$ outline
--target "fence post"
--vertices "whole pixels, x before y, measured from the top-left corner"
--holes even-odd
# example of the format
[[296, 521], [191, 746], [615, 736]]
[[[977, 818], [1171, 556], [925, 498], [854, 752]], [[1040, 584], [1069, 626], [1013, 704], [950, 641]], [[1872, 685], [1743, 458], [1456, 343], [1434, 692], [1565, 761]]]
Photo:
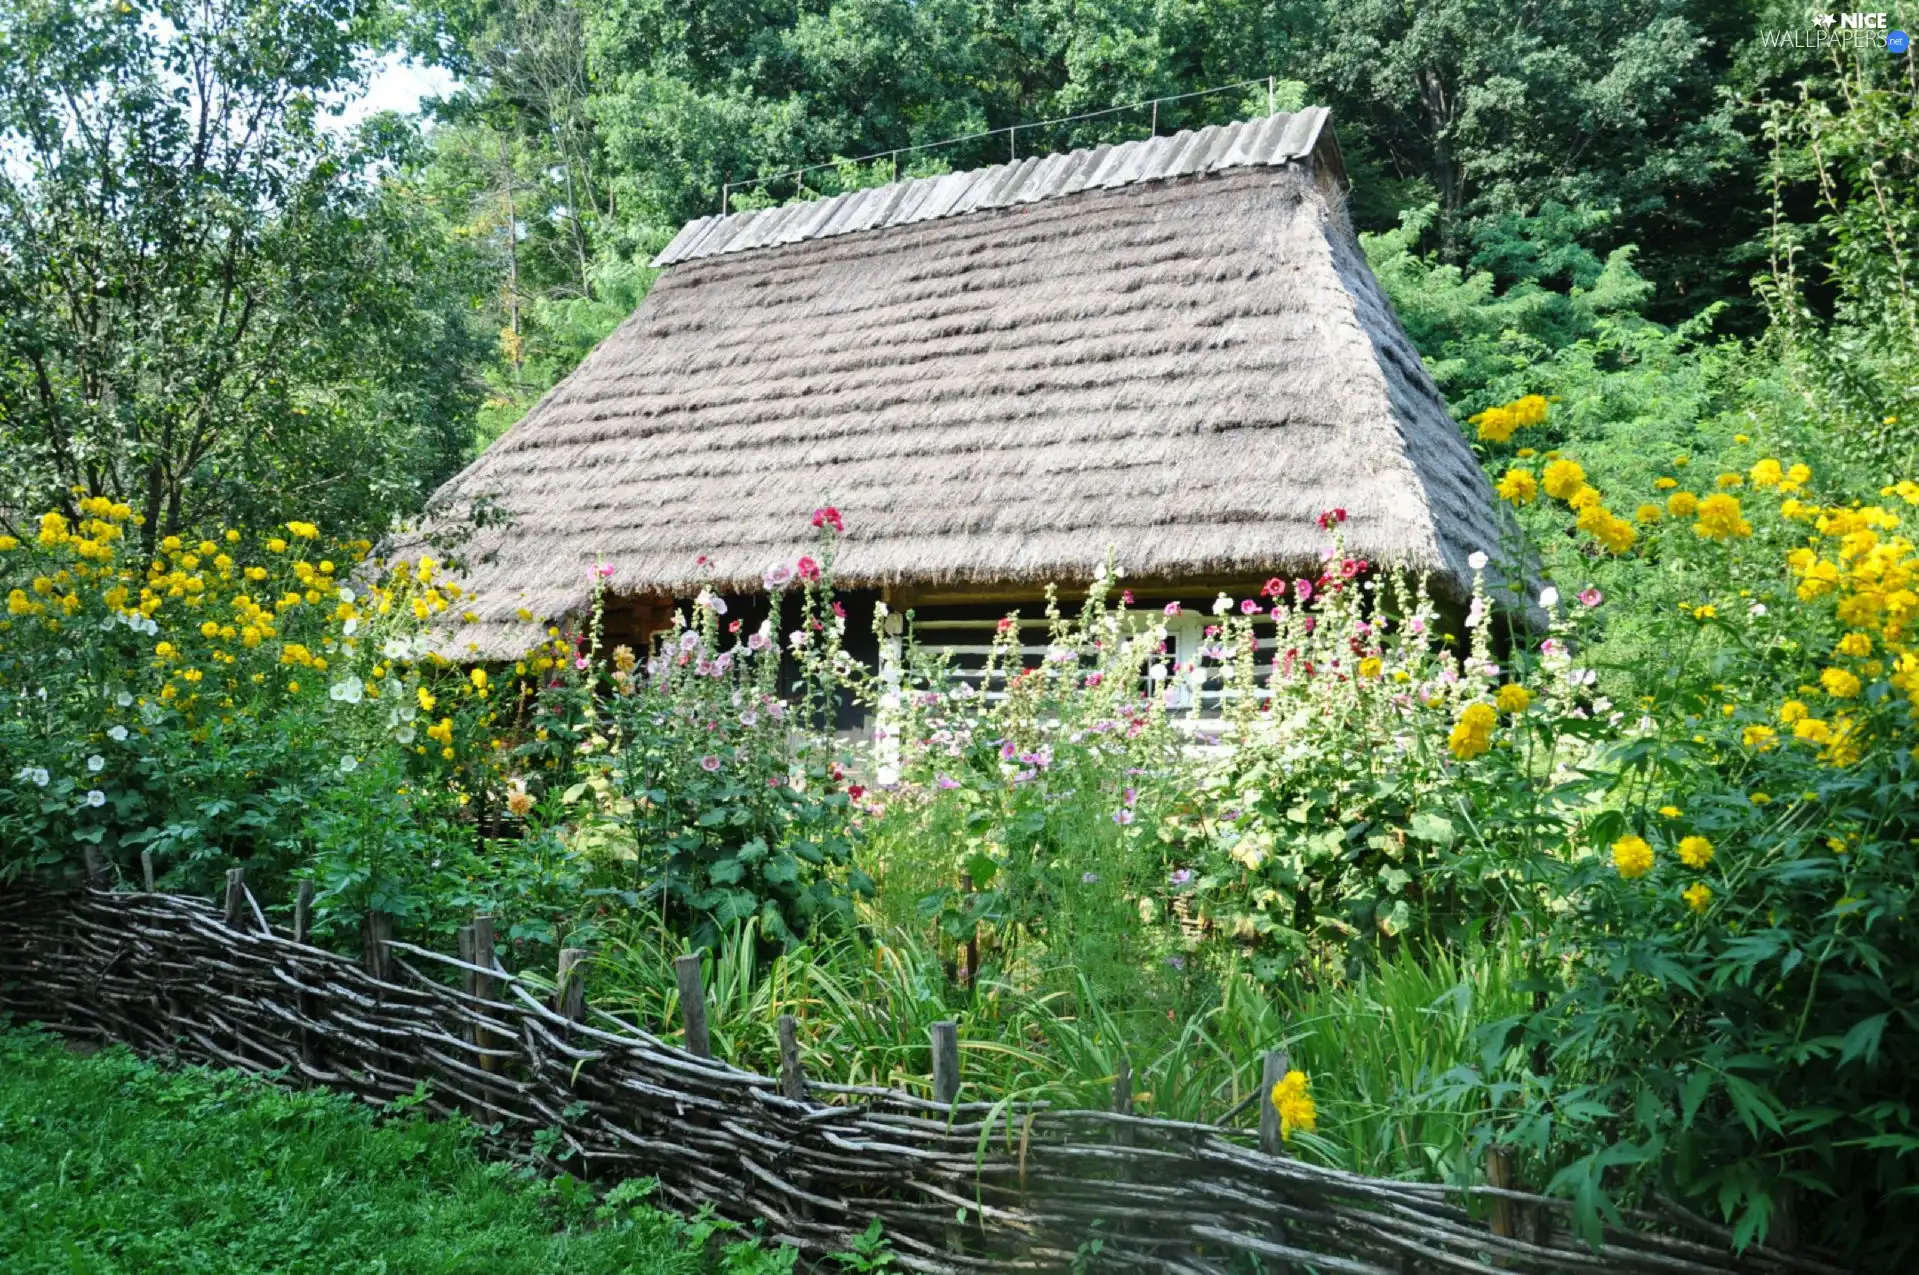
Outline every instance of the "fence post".
[[960, 1062], [958, 1048], [956, 1023], [952, 1020], [939, 1020], [930, 1025], [934, 1101], [949, 1105], [956, 1101], [960, 1085]]
[[293, 922], [293, 942], [304, 945], [308, 943], [311, 931], [311, 917], [314, 894], [314, 886], [310, 879], [299, 883], [296, 893]]
[[[476, 914], [471, 925], [472, 962], [487, 973], [469, 973], [465, 989], [478, 1000], [492, 1002], [496, 991], [493, 974], [495, 941], [494, 918], [488, 914]], [[473, 1041], [476, 1047], [485, 1050], [492, 1044], [492, 1034], [482, 1027], [474, 1026]], [[480, 1069], [491, 1074], [499, 1069], [498, 1060], [483, 1053], [479, 1060]]]
[[378, 982], [391, 982], [391, 954], [385, 943], [392, 938], [392, 915], [381, 910], [370, 910], [366, 913], [363, 925], [363, 964], [367, 972]]
[[801, 1063], [796, 1031], [796, 1021], [793, 1015], [783, 1015], [778, 1016], [776, 1025], [779, 1045], [781, 1090], [783, 1096], [793, 1101], [804, 1101], [807, 1096], [807, 1088]]
[[577, 1022], [585, 1016], [585, 997], [582, 964], [588, 954], [583, 948], [565, 948], [559, 952], [554, 1007], [555, 1011], [568, 1020]]
[[155, 883], [156, 877], [154, 861], [150, 850], [142, 850], [140, 854], [140, 861], [142, 880], [144, 892], [150, 894], [155, 893]]
[[684, 1030], [684, 1048], [694, 1055], [705, 1058], [712, 1057], [701, 974], [700, 959], [696, 953], [675, 958], [675, 973], [679, 991], [681, 1014]]
[[1260, 1098], [1259, 1149], [1267, 1155], [1283, 1155], [1283, 1142], [1280, 1116], [1272, 1098], [1272, 1090], [1285, 1076], [1289, 1068], [1288, 1054], [1284, 1051], [1269, 1051], [1264, 1054]]
[[[1493, 1145], [1486, 1148], [1485, 1171], [1488, 1185], [1509, 1191], [1513, 1186], [1510, 1152], [1503, 1146]], [[1517, 1237], [1517, 1210], [1514, 1201], [1494, 1196], [1491, 1203], [1489, 1226], [1493, 1235], [1508, 1238]]]
[[97, 890], [105, 890], [111, 887], [104, 855], [97, 845], [88, 844], [82, 849], [88, 886]]
[[224, 923], [228, 928], [239, 928], [243, 912], [245, 895], [243, 867], [234, 867], [227, 870], [223, 917]]

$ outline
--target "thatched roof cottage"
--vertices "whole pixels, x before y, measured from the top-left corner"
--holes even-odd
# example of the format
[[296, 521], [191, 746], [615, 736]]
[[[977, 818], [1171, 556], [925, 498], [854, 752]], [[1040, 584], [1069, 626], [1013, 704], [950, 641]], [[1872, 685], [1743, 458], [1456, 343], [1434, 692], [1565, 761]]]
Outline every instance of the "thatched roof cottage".
[[616, 566], [613, 629], [640, 636], [705, 581], [750, 596], [769, 567], [807, 551], [813, 509], [830, 500], [848, 519], [836, 566], [839, 584], [929, 615], [944, 606], [956, 630], [1093, 575], [1111, 549], [1142, 602], [1156, 591], [1196, 601], [1316, 566], [1324, 540], [1315, 515], [1342, 505], [1351, 549], [1377, 562], [1431, 575], [1436, 592], [1457, 596], [1469, 587], [1468, 555], [1501, 543], [1493, 493], [1363, 258], [1341, 208], [1345, 177], [1325, 109], [1312, 110], [895, 184], [819, 201], [692, 221], [656, 259], [665, 271], [640, 308], [522, 420], [435, 498], [442, 509], [488, 494], [517, 521], [481, 533], [466, 552], [480, 619], [460, 634], [480, 656], [507, 657], [536, 634], [517, 614], [557, 617], [585, 606], [593, 563]]

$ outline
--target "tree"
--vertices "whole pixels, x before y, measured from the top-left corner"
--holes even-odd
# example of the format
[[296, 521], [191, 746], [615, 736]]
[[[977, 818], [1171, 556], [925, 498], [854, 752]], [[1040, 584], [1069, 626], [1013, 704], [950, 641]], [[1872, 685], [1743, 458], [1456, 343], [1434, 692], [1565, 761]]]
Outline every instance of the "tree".
[[8, 461], [0, 510], [71, 504], [74, 489], [109, 494], [144, 513], [147, 543], [205, 518], [282, 521], [290, 510], [376, 529], [461, 463], [475, 392], [470, 367], [477, 355], [456, 281], [462, 258], [396, 174], [417, 139], [389, 116], [348, 137], [329, 125], [328, 107], [364, 83], [361, 60], [379, 17], [370, 0], [165, 0], [146, 10], [62, 0], [0, 2], [0, 62], [12, 68], [0, 90], [0, 434]]

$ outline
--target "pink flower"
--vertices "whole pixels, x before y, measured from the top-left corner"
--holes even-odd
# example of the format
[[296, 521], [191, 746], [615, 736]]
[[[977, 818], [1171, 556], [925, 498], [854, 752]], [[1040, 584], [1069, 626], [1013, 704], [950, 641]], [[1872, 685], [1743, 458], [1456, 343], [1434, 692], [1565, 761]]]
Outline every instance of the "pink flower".
[[1130, 787], [1123, 790], [1123, 801], [1126, 806], [1131, 807], [1136, 803], [1137, 797], [1137, 789]]
[[1121, 605], [1128, 606], [1133, 605], [1134, 597], [1131, 590], [1122, 590], [1120, 597]]
[[1277, 599], [1284, 595], [1286, 588], [1286, 583], [1282, 578], [1274, 577], [1267, 581], [1261, 592], [1269, 598]]
[[1309, 580], [1301, 578], [1293, 581], [1293, 588], [1296, 601], [1302, 604], [1309, 602], [1314, 595], [1314, 587]]
[[846, 613], [842, 604], [837, 600], [832, 603], [832, 610], [835, 616], [843, 620], [846, 618]]
[[793, 572], [789, 568], [783, 565], [777, 565], [768, 569], [763, 576], [763, 583], [768, 592], [778, 591], [791, 581]]
[[961, 787], [959, 782], [942, 773], [936, 776], [935, 787], [944, 791]]
[[586, 670], [589, 666], [589, 660], [584, 656], [576, 657], [575, 666], [577, 670]]
[[1240, 608], [1243, 615], [1252, 615], [1258, 613], [1261, 609], [1259, 603], [1254, 599], [1248, 598], [1241, 601]]
[[769, 639], [764, 633], [756, 631], [747, 638], [747, 647], [754, 652], [763, 651], [769, 644]]
[[1181, 612], [1181, 605], [1177, 600], [1166, 604], [1164, 608], [1164, 614], [1169, 617], [1178, 616]]
[[1117, 825], [1124, 826], [1132, 824], [1135, 818], [1134, 813], [1131, 809], [1121, 809], [1113, 813], [1111, 817]]
[[601, 563], [594, 568], [593, 574], [596, 579], [603, 580], [611, 579], [617, 569], [612, 564]]
[[722, 765], [717, 755], [708, 753], [702, 757], [699, 764], [706, 771], [710, 773], [718, 771]]
[[1353, 579], [1361, 569], [1361, 562], [1356, 559], [1344, 559], [1340, 567], [1340, 575], [1346, 579]]
[[820, 578], [821, 571], [818, 562], [809, 556], [801, 556], [796, 565], [796, 574], [800, 580], [808, 582], [814, 581]]
[[1002, 744], [1000, 751], [1000, 755], [1003, 760], [1011, 760], [1018, 756], [1018, 752], [1017, 748], [1012, 741], [1008, 740]]
[[1585, 606], [1590, 608], [1600, 605], [1604, 599], [1603, 593], [1595, 587], [1590, 586], [1576, 594], [1579, 601]]
[[838, 510], [834, 507], [829, 505], [816, 510], [812, 518], [812, 525], [816, 530], [827, 526], [837, 533], [843, 533], [844, 529], [842, 518]]
[[1322, 513], [1317, 520], [1319, 527], [1323, 530], [1329, 530], [1333, 526], [1347, 520], [1347, 511], [1342, 508], [1333, 508]]
[[1094, 672], [1087, 675], [1085, 681], [1085, 686], [1089, 689], [1098, 687], [1103, 682], [1103, 674], [1099, 672]]

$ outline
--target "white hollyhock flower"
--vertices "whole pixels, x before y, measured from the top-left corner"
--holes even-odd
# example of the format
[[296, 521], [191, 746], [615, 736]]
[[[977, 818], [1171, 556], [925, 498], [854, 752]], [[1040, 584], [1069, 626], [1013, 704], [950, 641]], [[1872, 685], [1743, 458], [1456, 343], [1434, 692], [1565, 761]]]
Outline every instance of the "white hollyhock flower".
[[1483, 570], [1489, 563], [1489, 556], [1482, 551], [1476, 551], [1468, 557], [1469, 567], [1475, 571]]
[[87, 760], [87, 770], [92, 773], [97, 773], [103, 770], [105, 765], [105, 760], [103, 756], [94, 753]]
[[109, 738], [115, 742], [124, 742], [128, 737], [128, 729], [123, 725], [115, 725], [109, 729], [107, 733]]
[[1550, 609], [1558, 604], [1560, 596], [1556, 588], [1549, 586], [1540, 593], [1539, 601], [1540, 607]]
[[107, 801], [106, 795], [102, 790], [94, 789], [88, 792], [86, 796], [86, 802], [89, 807], [97, 808], [103, 806]]

